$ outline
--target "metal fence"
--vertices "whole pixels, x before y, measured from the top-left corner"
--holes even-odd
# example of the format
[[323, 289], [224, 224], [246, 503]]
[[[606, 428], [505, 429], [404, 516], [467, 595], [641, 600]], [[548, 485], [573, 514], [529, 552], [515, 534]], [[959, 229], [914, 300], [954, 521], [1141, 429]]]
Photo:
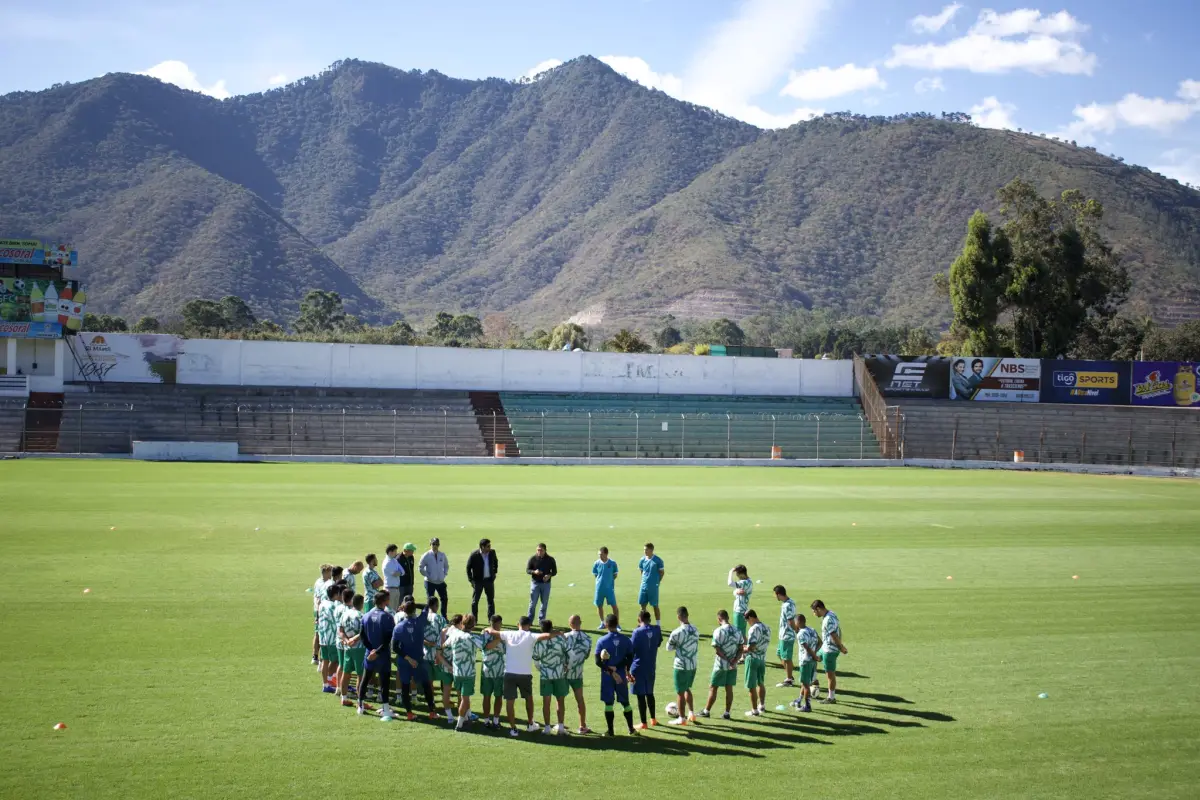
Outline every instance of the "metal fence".
[[858, 414], [667, 414], [542, 411], [481, 415], [459, 408], [409, 408], [405, 409], [245, 406], [168, 408], [118, 404], [67, 405], [60, 409], [0, 407], [0, 451], [48, 451], [74, 454], [131, 453], [133, 441], [237, 441], [240, 452], [248, 455], [422, 457], [491, 456], [497, 444], [504, 445], [505, 455], [539, 458], [798, 458], [879, 459], [880, 451], [869, 420]]

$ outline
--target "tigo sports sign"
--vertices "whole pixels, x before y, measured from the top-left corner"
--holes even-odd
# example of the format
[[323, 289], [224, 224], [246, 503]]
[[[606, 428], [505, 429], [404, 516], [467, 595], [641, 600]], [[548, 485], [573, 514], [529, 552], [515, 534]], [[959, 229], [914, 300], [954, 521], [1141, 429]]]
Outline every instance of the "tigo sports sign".
[[1042, 362], [1048, 381], [1042, 388], [1042, 402], [1114, 405], [1128, 404], [1130, 368], [1129, 363], [1100, 361], [1055, 360]]

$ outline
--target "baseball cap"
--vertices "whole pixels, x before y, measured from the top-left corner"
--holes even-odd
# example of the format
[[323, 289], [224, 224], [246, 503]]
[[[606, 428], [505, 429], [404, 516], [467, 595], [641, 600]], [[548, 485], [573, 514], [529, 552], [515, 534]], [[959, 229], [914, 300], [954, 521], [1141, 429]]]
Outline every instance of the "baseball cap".
[[430, 545], [440, 545], [440, 540], [438, 537], [434, 537], [430, 539]]
[[415, 552], [416, 548], [415, 544], [410, 542], [403, 545], [403, 550], [413, 552]]

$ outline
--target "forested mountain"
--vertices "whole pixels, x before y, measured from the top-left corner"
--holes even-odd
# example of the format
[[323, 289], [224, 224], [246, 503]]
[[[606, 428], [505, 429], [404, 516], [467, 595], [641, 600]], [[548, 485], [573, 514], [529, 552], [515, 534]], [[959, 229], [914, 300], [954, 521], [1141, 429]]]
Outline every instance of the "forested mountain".
[[424, 317], [439, 309], [479, 312], [505, 310], [528, 324], [554, 322], [576, 314], [608, 324], [660, 316], [736, 317], [798, 305], [934, 325], [949, 319], [949, 303], [933, 293], [931, 279], [960, 251], [968, 217], [977, 208], [994, 211], [996, 189], [1021, 176], [1048, 193], [1076, 187], [1106, 204], [1106, 231], [1131, 268], [1136, 311], [1161, 317], [1200, 315], [1200, 247], [1200, 192], [1067, 143], [923, 117], [893, 120], [835, 115], [769, 133], [634, 84], [586, 56], [556, 69], [533, 82], [468, 81], [349, 60], [283, 89], [221, 101], [125, 73], [0, 99], [0, 235], [40, 234], [73, 241], [81, 255], [92, 309], [170, 317], [186, 299], [239, 294], [263, 317], [289, 318], [308, 288], [338, 290], [350, 311], [369, 318]]

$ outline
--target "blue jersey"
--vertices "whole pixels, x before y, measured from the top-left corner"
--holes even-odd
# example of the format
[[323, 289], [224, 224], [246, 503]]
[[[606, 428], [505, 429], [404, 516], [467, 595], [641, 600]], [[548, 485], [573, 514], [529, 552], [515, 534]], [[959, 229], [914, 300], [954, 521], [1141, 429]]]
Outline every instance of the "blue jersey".
[[598, 588], [610, 588], [614, 586], [615, 577], [618, 572], [618, 567], [615, 560], [610, 559], [607, 561], [597, 560], [593, 566], [593, 574], [596, 580], [596, 584]]
[[595, 655], [599, 656], [603, 652], [609, 653], [609, 659], [605, 662], [607, 667], [612, 667], [622, 671], [626, 670], [632, 661], [633, 651], [633, 646], [630, 638], [622, 633], [618, 632], [610, 632], [598, 640], [595, 649]]
[[422, 613], [414, 618], [405, 617], [395, 626], [392, 638], [392, 651], [396, 654], [398, 663], [406, 656], [419, 662], [424, 659], [424, 639], [426, 627], [429, 621], [427, 614]]
[[[370, 671], [390, 668], [391, 661], [388, 654], [395, 625], [393, 615], [385, 609], [373, 609], [363, 618], [361, 640], [367, 650], [366, 659], [364, 666]], [[383, 651], [375, 661], [370, 659], [371, 651], [378, 649]]]
[[643, 557], [639, 562], [638, 567], [642, 574], [641, 582], [643, 586], [655, 586], [659, 585], [661, 579], [660, 572], [664, 567], [664, 561], [656, 555], [648, 557]]
[[631, 642], [633, 650], [633, 663], [630, 672], [651, 672], [655, 670], [657, 652], [662, 643], [662, 634], [660, 626], [648, 626], [642, 625], [635, 629], [631, 637]]

